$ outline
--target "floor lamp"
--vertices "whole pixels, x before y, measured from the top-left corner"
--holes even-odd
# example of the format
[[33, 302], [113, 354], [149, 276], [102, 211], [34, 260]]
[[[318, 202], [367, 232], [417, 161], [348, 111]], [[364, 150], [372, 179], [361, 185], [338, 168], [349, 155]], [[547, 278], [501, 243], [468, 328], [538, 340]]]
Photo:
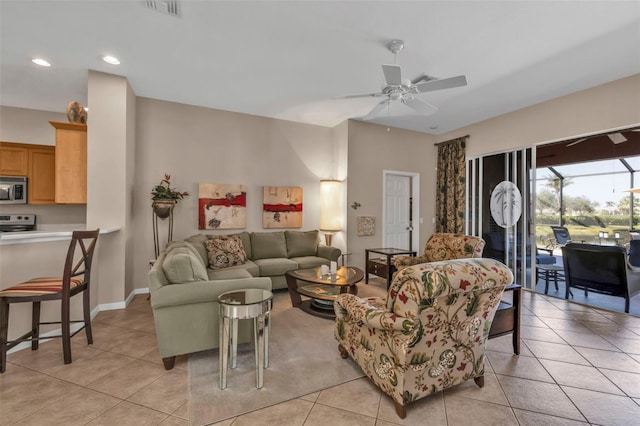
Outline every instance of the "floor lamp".
[[341, 210], [340, 206], [341, 196], [341, 182], [333, 179], [327, 179], [320, 182], [321, 195], [320, 204], [320, 230], [325, 232], [325, 241], [327, 246], [331, 246], [332, 242], [333, 232], [341, 231]]

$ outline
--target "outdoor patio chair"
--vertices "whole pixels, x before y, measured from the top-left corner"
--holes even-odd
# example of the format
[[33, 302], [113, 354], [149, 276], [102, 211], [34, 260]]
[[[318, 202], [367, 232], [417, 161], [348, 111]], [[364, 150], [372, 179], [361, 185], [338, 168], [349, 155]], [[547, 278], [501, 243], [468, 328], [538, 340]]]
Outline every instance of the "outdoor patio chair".
[[563, 226], [551, 226], [555, 238], [555, 242], [557, 246], [561, 247], [565, 245], [571, 241], [571, 237], [567, 228]]
[[625, 312], [629, 313], [630, 298], [640, 293], [640, 269], [629, 262], [637, 260], [635, 254], [633, 259], [628, 259], [626, 251], [622, 246], [604, 246], [591, 244], [569, 243], [562, 248], [563, 253], [564, 269], [566, 286], [565, 299], [569, 298], [571, 286], [585, 291], [585, 297], [591, 291], [607, 295], [625, 298]]

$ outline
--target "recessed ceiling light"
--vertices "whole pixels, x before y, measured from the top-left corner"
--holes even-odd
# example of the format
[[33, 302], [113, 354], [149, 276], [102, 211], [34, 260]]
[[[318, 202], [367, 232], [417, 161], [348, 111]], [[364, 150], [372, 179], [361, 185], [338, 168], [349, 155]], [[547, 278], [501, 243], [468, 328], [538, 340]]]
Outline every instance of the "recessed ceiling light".
[[102, 58], [104, 62], [108, 63], [112, 65], [119, 65], [120, 63], [120, 62], [116, 57], [108, 55], [107, 55]]
[[32, 61], [34, 64], [45, 67], [50, 67], [51, 65], [49, 62], [41, 58], [33, 58]]
[[438, 125], [433, 125], [429, 126], [430, 129], [434, 130], [438, 128]]

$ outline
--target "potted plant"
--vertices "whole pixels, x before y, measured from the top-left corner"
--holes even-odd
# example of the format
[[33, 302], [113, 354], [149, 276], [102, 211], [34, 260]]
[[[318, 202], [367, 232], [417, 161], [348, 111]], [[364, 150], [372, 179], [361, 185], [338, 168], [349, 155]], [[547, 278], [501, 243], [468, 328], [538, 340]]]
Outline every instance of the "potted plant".
[[153, 188], [151, 192], [152, 198], [152, 207], [155, 213], [159, 218], [164, 219], [170, 215], [175, 205], [180, 200], [189, 195], [189, 192], [181, 192], [172, 187], [170, 182], [171, 176], [165, 173], [164, 179], [162, 179], [160, 183]]

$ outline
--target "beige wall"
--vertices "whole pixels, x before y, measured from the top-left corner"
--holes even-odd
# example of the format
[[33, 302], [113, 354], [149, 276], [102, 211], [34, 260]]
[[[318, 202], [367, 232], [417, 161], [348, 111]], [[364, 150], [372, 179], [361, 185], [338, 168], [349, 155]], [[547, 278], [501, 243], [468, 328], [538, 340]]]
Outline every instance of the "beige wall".
[[125, 207], [124, 214], [126, 234], [125, 235], [125, 297], [128, 297], [135, 288], [134, 271], [134, 259], [133, 255], [135, 248], [135, 238], [134, 233], [129, 231], [133, 228], [133, 204], [134, 184], [136, 164], [135, 150], [136, 140], [136, 112], [137, 98], [127, 80], [126, 101], [126, 139], [125, 143], [126, 163], [126, 177], [124, 181]]
[[338, 247], [345, 251], [347, 247], [348, 224], [346, 219], [347, 215], [348, 185], [348, 125], [349, 121], [345, 120], [344, 122], [338, 125], [333, 128], [333, 166], [330, 175], [324, 177], [333, 178], [342, 181], [342, 211], [343, 213], [342, 230], [333, 234], [332, 246]]
[[[134, 270], [134, 286], [138, 288], [147, 287], [148, 261], [154, 258], [150, 191], [166, 173], [171, 175], [172, 186], [191, 194], [176, 206], [174, 214], [174, 241], [198, 233], [233, 233], [239, 230], [198, 231], [198, 183], [231, 183], [247, 185], [247, 231], [267, 231], [262, 228], [262, 186], [298, 186], [303, 188], [303, 230], [317, 229], [319, 225], [319, 193], [320, 179], [331, 176], [341, 166], [333, 161], [334, 150], [341, 148], [335, 146], [334, 129], [144, 98], [137, 98], [136, 165], [133, 202]], [[160, 240], [166, 242], [167, 221], [159, 221]]]
[[[348, 139], [348, 206], [357, 200], [362, 206], [356, 210], [348, 207], [347, 224], [349, 231], [347, 238], [348, 251], [352, 253], [348, 264], [364, 268], [365, 249], [370, 248], [382, 247], [383, 211], [383, 174], [384, 170], [416, 173], [420, 173], [420, 216], [424, 222], [420, 224], [420, 217], [415, 222], [420, 241], [414, 249], [421, 253], [427, 238], [435, 231], [435, 226], [432, 222], [435, 212], [434, 202], [435, 198], [436, 156], [437, 151], [434, 145], [434, 136], [424, 133], [392, 128], [389, 132], [385, 126], [349, 120]], [[375, 236], [357, 236], [357, 216], [374, 216], [376, 221]]]
[[89, 70], [88, 83], [88, 100], [92, 114], [88, 129], [87, 180], [87, 228], [120, 227], [120, 232], [102, 235], [99, 240], [94, 272], [92, 276], [94, 290], [92, 294], [92, 305], [123, 302], [129, 294], [125, 291], [126, 287], [133, 288], [132, 284], [127, 282], [127, 270], [132, 254], [127, 249], [130, 229], [126, 228], [130, 221], [131, 211], [130, 207], [131, 201], [132, 164], [133, 158], [128, 158], [133, 149], [134, 141], [132, 137], [135, 131], [135, 102], [133, 93], [126, 78]]
[[3, 106], [0, 106], [0, 141], [22, 143], [48, 145], [55, 145], [55, 130], [47, 121], [54, 121], [67, 122], [66, 112], [66, 106], [62, 106], [61, 112], [42, 111], [36, 110]]
[[554, 99], [491, 119], [487, 120], [438, 136], [438, 141], [443, 141], [468, 134], [467, 157], [472, 157], [558, 140], [632, 126], [640, 124], [640, 74], [632, 76], [586, 90]]

